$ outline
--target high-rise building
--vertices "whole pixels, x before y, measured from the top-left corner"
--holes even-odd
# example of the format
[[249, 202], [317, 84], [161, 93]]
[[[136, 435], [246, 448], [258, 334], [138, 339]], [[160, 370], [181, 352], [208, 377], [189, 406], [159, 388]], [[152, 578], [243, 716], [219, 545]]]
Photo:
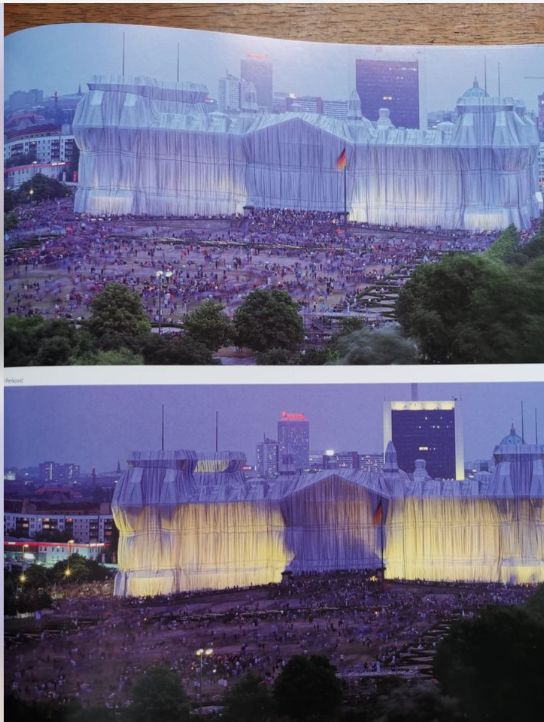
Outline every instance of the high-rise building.
[[348, 100], [329, 100], [323, 99], [323, 115], [331, 117], [341, 118], [343, 119], [347, 117], [348, 111]]
[[256, 93], [258, 107], [268, 111], [272, 111], [273, 99], [273, 69], [272, 64], [266, 55], [248, 53], [245, 58], [241, 60], [241, 79], [253, 83]]
[[80, 466], [73, 463], [65, 463], [63, 464], [51, 461], [46, 461], [39, 464], [39, 477], [41, 482], [69, 482], [78, 480], [80, 475]]
[[257, 100], [255, 85], [251, 81], [242, 80], [240, 84], [240, 109], [245, 112], [257, 112], [259, 108]]
[[319, 114], [323, 114], [323, 101], [321, 97], [317, 96], [297, 96], [291, 97], [290, 95], [287, 100], [287, 110], [293, 112], [302, 112]]
[[279, 468], [279, 473], [296, 473], [308, 468], [309, 464], [309, 452], [310, 448], [309, 439], [309, 423], [306, 419], [303, 413], [291, 413], [283, 411], [278, 422]]
[[384, 465], [384, 453], [359, 453], [360, 463], [360, 467], [361, 471], [379, 472], [383, 469]]
[[380, 108], [389, 108], [391, 120], [396, 127], [419, 128], [420, 122], [419, 103], [420, 105], [418, 60], [395, 60], [356, 59], [356, 89], [360, 99], [362, 115], [372, 121], [377, 121]]
[[256, 449], [256, 470], [259, 475], [265, 478], [271, 477], [278, 473], [278, 454], [279, 446], [277, 441], [264, 437], [263, 441], [258, 443]]
[[391, 440], [396, 450], [399, 468], [408, 473], [414, 472], [416, 459], [425, 459], [427, 473], [433, 478], [462, 480], [464, 476], [464, 462], [462, 428], [459, 402], [454, 400], [447, 401], [392, 401], [384, 403], [384, 449]]
[[544, 142], [544, 92], [538, 96], [538, 116], [537, 123], [539, 131], [540, 140]]
[[236, 77], [228, 73], [227, 73], [225, 77], [219, 79], [218, 84], [218, 106], [220, 112], [236, 112], [240, 111], [241, 103], [241, 87], [240, 80]]
[[360, 467], [360, 459], [359, 454], [355, 451], [343, 451], [326, 450], [323, 455], [323, 469], [343, 469], [358, 470]]

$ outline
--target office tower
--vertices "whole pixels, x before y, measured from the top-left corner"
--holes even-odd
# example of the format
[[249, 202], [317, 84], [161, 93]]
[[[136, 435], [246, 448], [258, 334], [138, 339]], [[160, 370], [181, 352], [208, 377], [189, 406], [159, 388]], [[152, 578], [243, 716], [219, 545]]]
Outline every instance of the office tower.
[[326, 450], [323, 455], [323, 469], [333, 469], [356, 470], [360, 470], [360, 455], [355, 451], [342, 451]]
[[321, 97], [317, 96], [296, 96], [287, 98], [287, 110], [293, 112], [301, 112], [319, 114], [323, 114], [323, 101]]
[[389, 109], [392, 123], [397, 127], [420, 128], [419, 105], [419, 69], [417, 60], [378, 60], [356, 59], [356, 89], [360, 99], [362, 115], [373, 122], [379, 118], [379, 110], [384, 107]]
[[306, 419], [303, 413], [289, 413], [284, 411], [281, 414], [278, 424], [279, 468], [279, 473], [294, 473], [302, 471], [309, 467], [309, 423]]
[[263, 441], [258, 443], [256, 449], [256, 470], [259, 475], [265, 478], [268, 478], [278, 473], [278, 452], [279, 446], [277, 441], [264, 437]]
[[219, 79], [218, 86], [218, 106], [220, 112], [236, 112], [240, 111], [241, 103], [241, 89], [240, 80], [231, 74], [227, 73], [225, 77]]
[[408, 473], [414, 473], [416, 459], [425, 459], [427, 472], [432, 478], [455, 479], [462, 480], [464, 476], [464, 462], [462, 428], [459, 402], [454, 400], [447, 401], [390, 401], [384, 403], [384, 449], [391, 440], [396, 450], [399, 468]]
[[80, 475], [80, 467], [78, 464], [70, 463], [59, 463], [51, 461], [46, 461], [39, 464], [39, 479], [43, 482], [69, 482], [78, 480]]
[[255, 85], [251, 81], [242, 80], [240, 84], [240, 110], [247, 112], [257, 112], [259, 108], [257, 100]]
[[272, 64], [266, 55], [255, 54], [251, 53], [241, 60], [241, 79], [253, 83], [256, 93], [258, 107], [268, 111], [272, 111], [273, 99], [273, 71]]

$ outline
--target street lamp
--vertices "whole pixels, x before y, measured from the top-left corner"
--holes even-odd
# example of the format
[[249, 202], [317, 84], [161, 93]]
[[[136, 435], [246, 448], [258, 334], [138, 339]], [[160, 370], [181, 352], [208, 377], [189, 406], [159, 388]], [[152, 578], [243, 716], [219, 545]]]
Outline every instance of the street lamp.
[[74, 544], [74, 540], [72, 540], [74, 539], [68, 540], [68, 554], [67, 567], [64, 573], [65, 577], [69, 577], [71, 574], [70, 565], [70, 561], [72, 546], [70, 546]]
[[163, 279], [166, 279], [166, 281], [173, 275], [173, 271], [164, 271], [160, 270], [155, 273], [157, 279], [158, 287], [158, 305], [159, 331], [159, 335], [161, 335], [162, 311], [162, 295]]
[[199, 702], [201, 701], [202, 695], [203, 670], [203, 661], [205, 657], [210, 657], [213, 653], [213, 648], [200, 648], [195, 651], [196, 656], [200, 658], [200, 672], [199, 695]]

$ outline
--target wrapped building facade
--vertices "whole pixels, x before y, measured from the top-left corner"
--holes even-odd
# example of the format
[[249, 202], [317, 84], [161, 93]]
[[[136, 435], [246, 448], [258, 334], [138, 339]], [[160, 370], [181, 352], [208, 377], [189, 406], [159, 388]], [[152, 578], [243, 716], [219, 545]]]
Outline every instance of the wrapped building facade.
[[95, 79], [78, 107], [74, 121], [74, 134], [80, 150], [79, 181], [74, 210], [94, 214], [129, 214], [159, 216], [228, 215], [242, 212], [245, 207], [343, 212], [344, 206], [344, 174], [335, 168], [339, 155], [346, 148], [346, 204], [350, 220], [384, 225], [454, 228], [479, 231], [501, 229], [512, 223], [523, 229], [538, 215], [537, 182], [538, 132], [520, 100], [489, 97], [476, 83], [457, 101], [458, 122], [444, 123], [432, 130], [394, 128], [384, 108], [375, 124], [362, 117], [352, 97], [348, 117], [341, 119], [310, 113], [205, 113], [206, 87], [189, 84], [166, 85], [147, 78], [121, 78]]
[[544, 447], [526, 444], [512, 432], [494, 451], [495, 469], [465, 481], [430, 479], [421, 461], [410, 475], [398, 468], [394, 446], [388, 445], [383, 472], [337, 470], [281, 476], [273, 480], [247, 480], [243, 473], [244, 455], [231, 452], [200, 454], [191, 451], [135, 453], [116, 489], [112, 509], [120, 533], [115, 594], [123, 596], [165, 594], [181, 591], [249, 586], [281, 581], [283, 572], [375, 569], [381, 565], [382, 544], [386, 574], [389, 578], [516, 583], [544, 582]]

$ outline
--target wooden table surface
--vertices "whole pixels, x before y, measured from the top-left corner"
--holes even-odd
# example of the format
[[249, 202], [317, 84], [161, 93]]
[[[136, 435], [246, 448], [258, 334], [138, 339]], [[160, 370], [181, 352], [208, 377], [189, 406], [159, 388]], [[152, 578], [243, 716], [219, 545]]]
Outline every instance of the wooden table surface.
[[511, 44], [544, 43], [544, 4], [257, 4], [156, 4], [152, 3], [126, 4], [91, 3], [57, 4], [42, 3], [38, 4], [9, 3], [4, 5], [5, 34], [41, 24], [84, 22], [109, 22], [203, 29], [292, 39], [369, 44]]

